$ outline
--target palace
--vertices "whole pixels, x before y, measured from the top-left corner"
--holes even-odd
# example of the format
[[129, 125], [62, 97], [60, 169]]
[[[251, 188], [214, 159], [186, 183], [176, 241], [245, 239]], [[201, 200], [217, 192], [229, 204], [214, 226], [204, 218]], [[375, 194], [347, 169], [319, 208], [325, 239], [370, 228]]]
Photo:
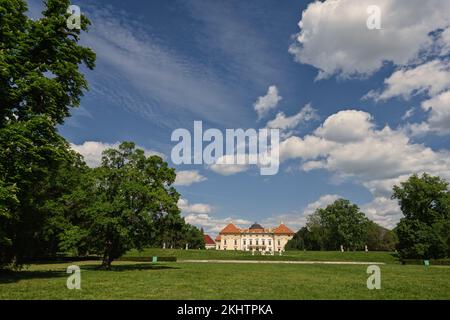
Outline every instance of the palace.
[[216, 250], [232, 250], [255, 251], [259, 251], [262, 253], [274, 254], [276, 252], [283, 252], [286, 244], [293, 237], [294, 232], [285, 225], [281, 224], [275, 228], [264, 228], [260, 225], [256, 223], [251, 226], [247, 229], [243, 229], [237, 228], [234, 224], [230, 223], [224, 228], [220, 232], [216, 239]]

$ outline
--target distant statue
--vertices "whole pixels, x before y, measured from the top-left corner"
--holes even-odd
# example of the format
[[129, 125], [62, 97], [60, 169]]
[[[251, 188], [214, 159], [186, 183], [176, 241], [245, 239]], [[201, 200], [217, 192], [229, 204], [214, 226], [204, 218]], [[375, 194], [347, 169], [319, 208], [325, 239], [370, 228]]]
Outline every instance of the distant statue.
[[366, 244], [365, 247], [365, 252], [368, 252], [368, 248]]
[[189, 244], [187, 242], [186, 244], [186, 250], [190, 249], [189, 248]]
[[163, 249], [166, 249], [166, 244], [167, 243], [163, 242]]
[[342, 244], [340, 247], [342, 253], [343, 251], [344, 253], [344, 248]]

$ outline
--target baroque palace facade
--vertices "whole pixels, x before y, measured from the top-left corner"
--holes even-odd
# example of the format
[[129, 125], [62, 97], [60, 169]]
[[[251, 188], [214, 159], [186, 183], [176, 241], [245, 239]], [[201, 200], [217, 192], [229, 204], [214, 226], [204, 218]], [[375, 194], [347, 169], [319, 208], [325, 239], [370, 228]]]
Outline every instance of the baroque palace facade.
[[264, 254], [273, 254], [276, 252], [283, 252], [286, 244], [293, 237], [294, 232], [285, 225], [281, 224], [275, 228], [264, 228], [260, 225], [256, 223], [251, 226], [247, 229], [243, 229], [237, 228], [234, 224], [230, 223], [224, 228], [220, 232], [216, 239], [216, 250], [232, 250], [255, 251], [259, 251]]

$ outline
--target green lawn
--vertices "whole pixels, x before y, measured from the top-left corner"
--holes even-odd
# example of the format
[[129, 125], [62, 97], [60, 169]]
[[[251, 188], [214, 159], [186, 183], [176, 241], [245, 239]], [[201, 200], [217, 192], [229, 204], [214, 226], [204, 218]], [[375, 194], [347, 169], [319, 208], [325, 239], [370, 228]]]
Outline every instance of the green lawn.
[[[422, 266], [391, 264], [381, 265], [381, 290], [368, 290], [366, 286], [366, 266], [358, 265], [320, 265], [248, 264], [190, 263], [171, 262], [158, 264], [127, 262], [114, 262], [112, 271], [102, 271], [97, 269], [99, 261], [46, 264], [35, 264], [22, 271], [0, 274], [0, 299], [450, 299], [450, 267], [440, 266], [432, 266], [428, 269]], [[67, 275], [64, 270], [73, 263], [81, 266], [82, 290], [67, 290], [66, 285]]]
[[260, 254], [252, 256], [251, 252], [237, 251], [200, 250], [163, 249], [155, 248], [148, 248], [141, 251], [133, 250], [127, 253], [124, 257], [148, 257], [157, 256], [162, 257], [175, 256], [178, 260], [189, 259], [206, 260], [210, 259], [223, 260], [283, 260], [306, 261], [347, 261], [382, 262], [390, 264], [400, 263], [393, 252], [349, 252], [327, 251], [286, 251], [280, 256], [277, 254], [273, 256], [261, 256]]

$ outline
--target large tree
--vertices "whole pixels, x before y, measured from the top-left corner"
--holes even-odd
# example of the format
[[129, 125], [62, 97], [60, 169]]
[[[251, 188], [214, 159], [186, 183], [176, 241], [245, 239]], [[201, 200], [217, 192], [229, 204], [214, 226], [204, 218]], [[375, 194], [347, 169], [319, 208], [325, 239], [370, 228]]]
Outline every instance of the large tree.
[[80, 185], [74, 192], [70, 201], [71, 205], [73, 228], [67, 228], [62, 238], [66, 245], [80, 246], [92, 253], [100, 254], [103, 258], [103, 267], [109, 269], [113, 260], [118, 258], [128, 250], [135, 248], [140, 249], [151, 243], [156, 231], [154, 222], [169, 216], [179, 216], [179, 210], [177, 206], [179, 195], [173, 186], [176, 177], [175, 170], [168, 167], [167, 163], [159, 156], [146, 156], [143, 150], [136, 148], [134, 143], [124, 142], [116, 149], [109, 149], [104, 152], [101, 166], [88, 171]]
[[356, 205], [345, 199], [337, 199], [334, 203], [329, 205], [325, 208], [319, 208], [312, 214], [307, 217], [307, 222], [306, 227], [302, 228], [288, 244], [287, 248], [294, 249], [323, 250], [338, 250], [342, 244], [347, 250], [355, 250], [363, 248], [366, 241], [369, 221]]
[[40, 19], [32, 20], [26, 15], [27, 3], [22, 0], [0, 0], [0, 200], [0, 266], [13, 262], [17, 265], [39, 254], [54, 254], [58, 246], [58, 230], [64, 229], [67, 222], [64, 218], [64, 209], [62, 199], [71, 187], [83, 165], [80, 157], [70, 150], [68, 143], [56, 132], [55, 125], [62, 122], [69, 114], [70, 108], [78, 106], [87, 82], [79, 69], [83, 64], [90, 69], [94, 68], [95, 55], [92, 50], [79, 45], [80, 33], [87, 30], [89, 22], [85, 16], [81, 16], [80, 29], [69, 29], [67, 23], [70, 0], [48, 0], [44, 2], [44, 10]]
[[450, 254], [450, 190], [447, 182], [439, 177], [431, 176], [424, 173], [421, 177], [414, 175], [404, 182], [399, 185], [394, 187], [393, 199], [397, 199], [404, 216], [397, 226], [396, 230], [399, 240], [398, 249], [401, 256], [405, 258], [435, 258], [448, 257]]
[[72, 187], [77, 184], [77, 179], [84, 165], [79, 155], [70, 149], [69, 145], [56, 131], [51, 121], [45, 117], [39, 116], [26, 121], [14, 123], [0, 129], [0, 184], [0, 245], [1, 259], [6, 263], [13, 261], [18, 265], [25, 261], [38, 255], [54, 254], [57, 249], [57, 234], [64, 226], [64, 206], [62, 202], [62, 197], [70, 192]]
[[34, 21], [26, 16], [27, 6], [24, 0], [0, 0], [0, 127], [12, 121], [21, 121], [29, 119], [34, 116], [44, 114], [56, 123], [62, 123], [65, 117], [69, 116], [69, 108], [79, 105], [83, 90], [87, 88], [87, 82], [79, 68], [82, 64], [91, 69], [94, 67], [95, 55], [92, 50], [79, 45], [80, 33], [87, 30], [90, 21], [82, 14], [81, 18], [80, 29], [69, 29], [67, 22], [69, 15], [67, 11], [70, 4], [70, 0], [45, 0], [45, 8], [40, 19]]

